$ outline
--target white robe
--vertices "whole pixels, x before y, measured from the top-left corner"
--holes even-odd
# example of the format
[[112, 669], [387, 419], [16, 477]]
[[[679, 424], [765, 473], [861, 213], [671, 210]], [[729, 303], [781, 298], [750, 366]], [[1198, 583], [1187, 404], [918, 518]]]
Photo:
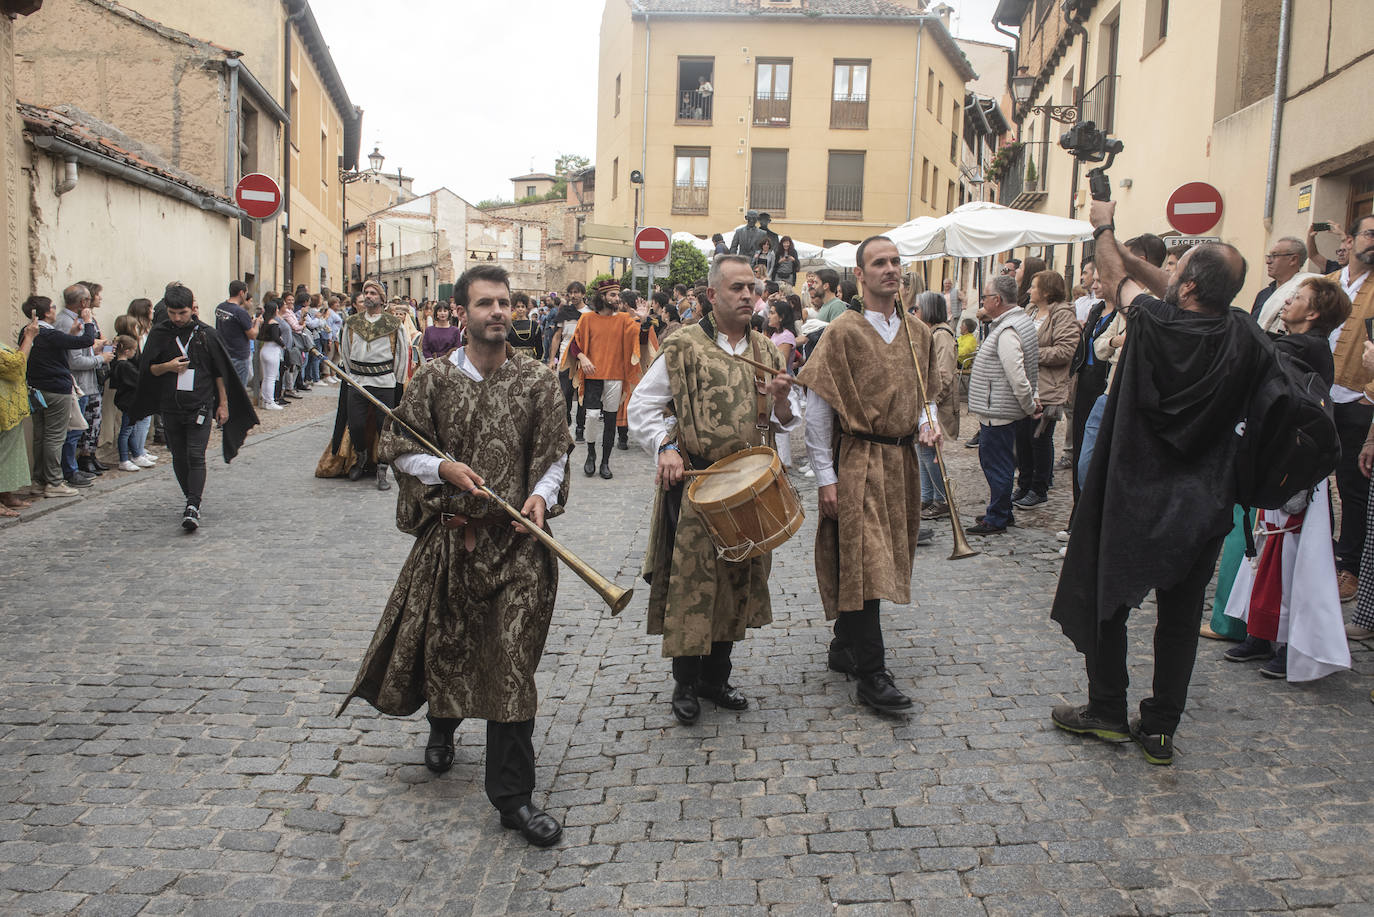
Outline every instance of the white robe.
[[[1351, 666], [1334, 566], [1326, 480], [1316, 487], [1300, 530], [1285, 539], [1282, 556], [1282, 597], [1277, 642], [1287, 643], [1287, 681], [1294, 682], [1315, 680]], [[1248, 621], [1251, 593], [1254, 585], [1256, 561], [1240, 564], [1225, 611], [1228, 616]], [[1290, 517], [1281, 511], [1263, 511], [1269, 527], [1284, 528]]]

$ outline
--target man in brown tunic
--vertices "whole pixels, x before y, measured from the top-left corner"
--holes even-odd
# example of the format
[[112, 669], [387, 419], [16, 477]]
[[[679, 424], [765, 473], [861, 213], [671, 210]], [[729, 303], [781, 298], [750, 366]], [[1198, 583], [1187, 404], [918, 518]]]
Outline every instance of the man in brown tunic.
[[458, 461], [432, 456], [398, 424], [381, 436], [380, 453], [398, 471], [397, 527], [416, 537], [348, 698], [361, 697], [386, 715], [408, 716], [427, 703], [430, 728], [424, 763], [437, 774], [453, 766], [455, 730], [464, 717], [487, 720], [486, 790], [505, 827], [517, 829], [533, 844], [547, 847], [562, 835], [561, 825], [531, 802], [536, 772], [532, 739], [537, 700], [534, 677], [548, 633], [557, 585], [556, 558], [477, 491], [484, 484], [538, 525], [562, 512], [568, 494], [567, 456], [572, 447], [556, 376], [541, 361], [515, 352], [505, 343], [512, 314], [508, 276], [500, 267], [485, 265], [468, 270], [454, 285], [459, 317], [466, 322], [468, 345], [420, 367], [407, 387], [396, 415]]
[[855, 275], [863, 290], [864, 314], [846, 311], [830, 322], [798, 377], [808, 389], [806, 443], [818, 485], [819, 520], [814, 558], [826, 619], [835, 621], [829, 668], [858, 677], [858, 698], [878, 712], [899, 713], [913, 706], [887, 672], [879, 611], [880, 599], [907, 605], [920, 523], [921, 496], [916, 441], [933, 446], [940, 436], [936, 408], [941, 392], [927, 390], [928, 405], [920, 405], [912, 345], [928, 385], [936, 356], [929, 327], [900, 308], [901, 263], [895, 244], [882, 235], [867, 239], [857, 249]]
[[753, 279], [748, 259], [737, 255], [717, 256], [709, 276], [712, 313], [671, 337], [634, 391], [628, 410], [630, 429], [643, 448], [657, 459], [658, 491], [642, 575], [651, 585], [648, 609], [648, 632], [663, 635], [662, 655], [673, 658], [673, 714], [685, 725], [697, 721], [701, 696], [730, 711], [746, 709], [747, 698], [729, 683], [732, 647], [750, 629], [772, 621], [767, 581], [771, 565], [770, 553], [738, 563], [721, 560], [702, 519], [683, 494], [684, 468], [700, 469], [745, 448], [772, 443], [774, 432], [786, 433], [797, 426], [800, 411], [790, 377], [782, 374], [765, 383], [756, 381], [755, 369], [734, 356], [739, 355], [783, 369], [782, 356], [766, 337], [749, 329], [753, 305]]

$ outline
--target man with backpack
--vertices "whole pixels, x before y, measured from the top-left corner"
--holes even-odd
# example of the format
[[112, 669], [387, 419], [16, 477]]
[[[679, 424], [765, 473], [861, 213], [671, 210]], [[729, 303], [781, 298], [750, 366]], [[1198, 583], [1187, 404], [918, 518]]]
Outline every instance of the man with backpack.
[[[1225, 536], [1232, 526], [1232, 506], [1237, 497], [1236, 463], [1254, 384], [1275, 367], [1273, 349], [1245, 313], [1229, 308], [1245, 279], [1246, 263], [1234, 246], [1210, 243], [1190, 249], [1172, 276], [1129, 252], [1115, 240], [1112, 202], [1094, 201], [1090, 215], [1096, 243], [1095, 258], [1104, 297], [1130, 313], [1131, 329], [1103, 415], [1102, 433], [1088, 469], [1051, 614], [1084, 655], [1089, 684], [1088, 704], [1055, 706], [1051, 719], [1060, 729], [1113, 742], [1137, 740], [1150, 764], [1172, 764], [1173, 738], [1184, 708], [1196, 653], [1204, 597]], [[1154, 589], [1157, 601], [1153, 694], [1141, 702], [1139, 718], [1127, 723], [1127, 616]]]

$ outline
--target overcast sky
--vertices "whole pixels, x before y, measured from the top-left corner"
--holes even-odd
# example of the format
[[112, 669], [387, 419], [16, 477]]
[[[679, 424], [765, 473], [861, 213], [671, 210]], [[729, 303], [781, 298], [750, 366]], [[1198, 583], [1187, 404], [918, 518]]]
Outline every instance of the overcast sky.
[[[398, 0], [313, 0], [312, 7], [353, 102], [363, 108], [362, 156], [379, 143], [388, 173], [400, 166], [422, 194], [443, 185], [472, 202], [511, 195], [510, 177], [530, 171], [550, 171], [559, 153], [576, 153], [595, 159], [595, 103], [599, 25], [605, 0]], [[955, 33], [959, 37], [1006, 42], [989, 24], [997, 0], [948, 0], [956, 10]]]

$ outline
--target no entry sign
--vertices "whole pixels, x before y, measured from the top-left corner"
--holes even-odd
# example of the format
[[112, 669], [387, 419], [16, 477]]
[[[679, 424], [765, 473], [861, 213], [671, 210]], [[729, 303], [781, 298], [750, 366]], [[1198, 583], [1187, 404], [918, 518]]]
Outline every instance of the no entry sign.
[[275, 180], [263, 173], [251, 173], [243, 177], [236, 186], [234, 195], [236, 204], [252, 219], [265, 220], [275, 216], [282, 204], [282, 195], [279, 187]]
[[1173, 192], [1166, 205], [1166, 216], [1171, 226], [1184, 235], [1200, 235], [1206, 233], [1218, 224], [1222, 216], [1223, 206], [1221, 194], [1214, 186], [1204, 182], [1191, 182], [1181, 186]]
[[670, 236], [666, 230], [656, 227], [642, 227], [637, 232], [634, 239], [634, 254], [641, 260], [650, 264], [656, 264], [663, 261], [667, 258], [670, 247]]

